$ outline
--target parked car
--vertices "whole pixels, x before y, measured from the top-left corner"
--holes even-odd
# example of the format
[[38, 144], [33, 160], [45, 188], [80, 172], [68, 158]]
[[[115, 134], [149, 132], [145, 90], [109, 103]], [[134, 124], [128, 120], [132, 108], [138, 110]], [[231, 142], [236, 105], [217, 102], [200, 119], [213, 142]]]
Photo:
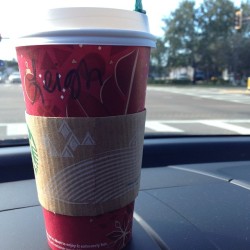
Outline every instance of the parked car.
[[205, 74], [204, 72], [200, 71], [196, 71], [194, 75], [194, 80], [197, 81], [202, 81], [206, 79]]
[[0, 71], [0, 83], [5, 83], [8, 79], [8, 74], [4, 71]]
[[178, 75], [176, 79], [179, 80], [190, 80], [190, 78], [188, 74], [186, 73], [182, 73]]
[[5, 78], [3, 73], [1, 71], [0, 74], [0, 83], [4, 83], [5, 82]]
[[21, 79], [20, 74], [17, 70], [16, 72], [11, 73], [8, 78], [8, 82], [11, 83], [21, 83]]

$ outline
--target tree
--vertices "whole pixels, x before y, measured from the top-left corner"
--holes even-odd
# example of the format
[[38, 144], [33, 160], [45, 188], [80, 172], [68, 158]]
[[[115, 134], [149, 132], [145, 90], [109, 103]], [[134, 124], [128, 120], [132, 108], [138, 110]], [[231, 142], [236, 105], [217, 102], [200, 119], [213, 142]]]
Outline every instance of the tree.
[[197, 32], [197, 21], [196, 16], [195, 1], [185, 0], [180, 3], [178, 10], [177, 8], [170, 16], [170, 17], [165, 19], [165, 30], [164, 28], [165, 36], [165, 41], [167, 45], [168, 53], [168, 66], [172, 67], [196, 65], [197, 47], [198, 39]]
[[192, 66], [196, 71], [196, 68], [206, 71], [208, 76], [213, 74], [216, 75], [220, 74], [223, 70], [230, 67], [232, 63], [233, 52], [232, 43], [232, 38], [235, 32], [234, 27], [234, 18], [235, 8], [233, 2], [229, 0], [205, 0], [199, 7], [195, 7], [195, 3], [190, 0], [185, 0], [180, 3], [178, 8], [171, 14], [169, 18], [165, 19], [165, 41], [168, 46], [168, 67]]
[[231, 0], [204, 0], [200, 6], [196, 6], [193, 0], [183, 0], [175, 11], [171, 13], [169, 17], [164, 19], [165, 24], [164, 31], [164, 36], [162, 40], [162, 44], [158, 43], [160, 51], [154, 51], [152, 54], [155, 62], [158, 62], [158, 65], [162, 64], [161, 57], [168, 56], [164, 60], [167, 64], [167, 68], [171, 68], [192, 66], [194, 70], [199, 69], [206, 72], [207, 77], [216, 76], [220, 76], [224, 70], [227, 70], [235, 75], [250, 75], [250, 6], [248, 1], [240, 5], [243, 12], [243, 19], [242, 28], [238, 31], [234, 29], [235, 11], [240, 8], [235, 6]]
[[235, 8], [233, 3], [229, 0], [205, 0], [200, 7], [198, 16], [199, 22], [199, 26], [201, 31], [201, 35], [200, 46], [204, 48], [201, 52], [201, 63], [205, 70], [213, 74], [218, 74], [224, 69], [229, 67], [231, 62], [230, 59], [232, 54], [231, 45], [231, 41], [234, 31], [234, 16]]
[[151, 51], [151, 73], [161, 77], [166, 75], [167, 56], [167, 49], [164, 42], [161, 38], [158, 38], [156, 42], [156, 48], [153, 48]]

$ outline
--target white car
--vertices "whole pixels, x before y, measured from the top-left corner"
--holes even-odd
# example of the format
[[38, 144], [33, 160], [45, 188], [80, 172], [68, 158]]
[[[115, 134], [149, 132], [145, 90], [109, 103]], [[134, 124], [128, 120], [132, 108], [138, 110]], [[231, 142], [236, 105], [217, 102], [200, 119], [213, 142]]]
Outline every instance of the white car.
[[3, 83], [4, 81], [4, 75], [1, 71], [0, 73], [0, 83]]
[[9, 75], [8, 80], [9, 83], [21, 83], [21, 79], [20, 74], [17, 70], [17, 72], [14, 72]]

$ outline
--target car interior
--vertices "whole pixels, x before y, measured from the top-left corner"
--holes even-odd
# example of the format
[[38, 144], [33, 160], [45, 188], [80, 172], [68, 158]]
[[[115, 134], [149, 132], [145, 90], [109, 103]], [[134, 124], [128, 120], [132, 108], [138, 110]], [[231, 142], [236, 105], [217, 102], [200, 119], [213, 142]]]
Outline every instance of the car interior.
[[[144, 136], [140, 183], [140, 189], [135, 202], [133, 221], [132, 239], [124, 249], [129, 250], [204, 250], [208, 249], [241, 250], [250, 249], [250, 134], [191, 134], [167, 133], [147, 131]], [[4, 138], [0, 140], [0, 250], [44, 250], [49, 249], [41, 206], [38, 199], [30, 146], [27, 136], [16, 138]], [[249, 97], [247, 86], [243, 86], [244, 96]], [[146, 105], [150, 116], [154, 113]], [[210, 0], [206, 2], [216, 4], [216, 0]], [[200, 82], [197, 78], [198, 84], [202, 85], [204, 81]], [[158, 83], [164, 80], [154, 79]], [[65, 248], [60, 249], [79, 249], [78, 248]], [[202, 73], [202, 78], [208, 77]], [[235, 13], [231, 13], [233, 20]], [[183, 107], [184, 114], [187, 107]], [[185, 0], [181, 2], [190, 2], [189, 0]], [[249, 30], [247, 34], [249, 40]]]

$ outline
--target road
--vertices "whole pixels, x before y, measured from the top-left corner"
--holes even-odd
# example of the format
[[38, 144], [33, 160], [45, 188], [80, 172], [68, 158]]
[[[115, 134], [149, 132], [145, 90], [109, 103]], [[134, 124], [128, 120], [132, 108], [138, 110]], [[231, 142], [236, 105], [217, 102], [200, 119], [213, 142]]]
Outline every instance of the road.
[[229, 134], [250, 134], [250, 93], [244, 88], [227, 88], [183, 87], [153, 87], [149, 86], [147, 93], [147, 103], [148, 111], [147, 116], [146, 131], [151, 132], [164, 132], [170, 134], [187, 134], [191, 135], [220, 134], [224, 135]]
[[[243, 88], [210, 88], [193, 86], [181, 87], [149, 86], [147, 92], [146, 106], [147, 110], [146, 132], [163, 132], [172, 135], [176, 134], [181, 135], [189, 134], [187, 135], [197, 134], [201, 135], [208, 134], [250, 134], [250, 92]], [[0, 138], [18, 138], [27, 136], [27, 132], [24, 115], [25, 109], [21, 86], [20, 84], [0, 84]]]

